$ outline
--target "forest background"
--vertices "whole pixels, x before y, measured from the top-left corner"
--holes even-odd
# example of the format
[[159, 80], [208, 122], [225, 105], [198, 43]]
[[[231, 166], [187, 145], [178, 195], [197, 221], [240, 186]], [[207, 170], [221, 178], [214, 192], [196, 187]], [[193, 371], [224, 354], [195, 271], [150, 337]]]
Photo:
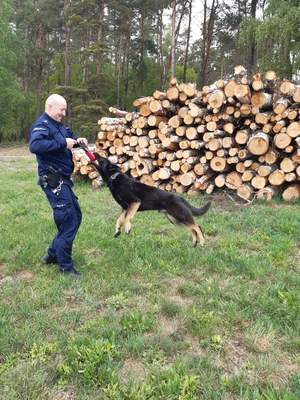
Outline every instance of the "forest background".
[[108, 115], [108, 107], [112, 105], [130, 111], [135, 98], [151, 94], [156, 89], [164, 89], [173, 73], [181, 81], [195, 82], [199, 87], [227, 77], [233, 72], [233, 67], [238, 64], [244, 65], [250, 73], [274, 69], [278, 77], [291, 79], [298, 83], [300, 79], [300, 0], [83, 0], [0, 0], [0, 142], [27, 140], [32, 121], [42, 112], [45, 98], [55, 91], [68, 99], [68, 122], [76, 133], [93, 139], [97, 131], [97, 121], [101, 115]]

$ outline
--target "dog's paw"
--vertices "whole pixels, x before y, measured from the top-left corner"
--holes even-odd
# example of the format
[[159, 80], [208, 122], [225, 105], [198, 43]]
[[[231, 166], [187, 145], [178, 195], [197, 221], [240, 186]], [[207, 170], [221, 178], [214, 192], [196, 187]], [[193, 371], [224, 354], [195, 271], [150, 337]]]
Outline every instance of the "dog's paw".
[[131, 230], [131, 226], [127, 227], [126, 226], [124, 230], [127, 235], [130, 234]]
[[120, 237], [121, 231], [116, 231], [114, 235], [114, 238], [117, 238], [119, 235]]

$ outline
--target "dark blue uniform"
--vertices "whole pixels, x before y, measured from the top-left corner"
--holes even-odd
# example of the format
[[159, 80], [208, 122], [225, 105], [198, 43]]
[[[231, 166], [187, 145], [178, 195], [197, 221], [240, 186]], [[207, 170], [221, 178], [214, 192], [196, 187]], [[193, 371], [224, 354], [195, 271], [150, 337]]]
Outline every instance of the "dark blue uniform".
[[73, 184], [70, 178], [74, 167], [71, 151], [67, 149], [66, 138], [76, 139], [70, 129], [63, 124], [54, 120], [45, 112], [34, 122], [31, 128], [31, 134], [29, 146], [30, 151], [36, 154], [38, 165], [38, 174], [40, 177], [49, 173], [48, 166], [61, 169], [63, 182], [59, 190], [52, 189], [48, 186], [42, 187], [53, 210], [53, 216], [58, 231], [52, 243], [48, 249], [48, 255], [58, 263], [62, 272], [73, 269], [72, 254], [72, 245], [81, 222], [82, 216], [77, 197], [73, 193], [72, 188]]

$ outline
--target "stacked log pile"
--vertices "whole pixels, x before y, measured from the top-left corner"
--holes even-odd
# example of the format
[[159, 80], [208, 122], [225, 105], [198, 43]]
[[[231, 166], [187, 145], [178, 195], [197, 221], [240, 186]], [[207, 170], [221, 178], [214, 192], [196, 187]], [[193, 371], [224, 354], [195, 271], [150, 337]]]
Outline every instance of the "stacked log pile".
[[226, 81], [220, 80], [199, 90], [193, 84], [179, 83], [173, 77], [166, 92], [155, 91], [152, 96], [136, 99], [133, 104], [137, 112], [127, 112], [110, 108], [117, 118], [103, 118], [99, 121], [100, 129], [96, 142], [96, 149], [100, 154], [121, 165], [123, 171], [145, 183], [158, 186], [163, 189], [169, 191], [193, 193], [203, 191], [209, 194], [218, 189], [228, 188], [235, 191], [243, 199], [250, 200], [254, 197], [269, 199], [280, 190], [284, 199], [288, 200], [300, 198], [300, 87], [287, 80], [278, 81], [273, 71], [267, 72], [264, 77], [258, 73], [249, 79], [244, 68], [237, 65], [233, 77]]

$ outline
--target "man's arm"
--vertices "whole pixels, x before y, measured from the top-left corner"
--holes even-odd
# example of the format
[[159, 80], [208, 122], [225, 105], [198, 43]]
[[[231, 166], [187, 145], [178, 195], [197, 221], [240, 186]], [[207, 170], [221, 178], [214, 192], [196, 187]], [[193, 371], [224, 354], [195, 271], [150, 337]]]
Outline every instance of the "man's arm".
[[79, 144], [82, 144], [86, 146], [88, 145], [88, 142], [86, 138], [81, 138], [83, 137], [78, 138], [76, 137], [70, 128], [71, 127], [65, 126], [67, 132], [70, 138], [73, 138], [77, 143], [73, 146], [75, 147], [79, 147]]
[[49, 127], [40, 123], [39, 125], [33, 127], [31, 131], [31, 135], [29, 144], [29, 148], [31, 152], [36, 154], [40, 154], [61, 149], [67, 147], [67, 140], [61, 136], [51, 137], [50, 134]]

